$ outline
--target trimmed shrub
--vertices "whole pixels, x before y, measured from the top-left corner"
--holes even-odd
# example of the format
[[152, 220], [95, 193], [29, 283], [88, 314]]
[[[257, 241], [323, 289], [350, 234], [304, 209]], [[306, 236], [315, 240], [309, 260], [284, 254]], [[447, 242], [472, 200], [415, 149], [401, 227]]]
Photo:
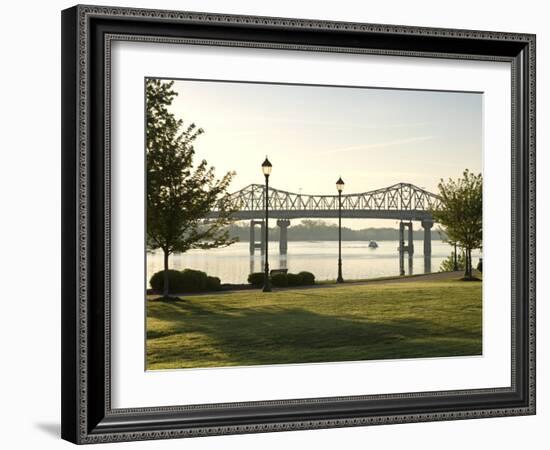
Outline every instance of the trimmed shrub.
[[221, 289], [221, 281], [219, 277], [207, 276], [207, 290], [212, 291], [217, 291]]
[[[173, 294], [189, 292], [216, 291], [221, 289], [221, 280], [217, 277], [207, 276], [206, 272], [190, 269], [186, 269], [182, 271], [172, 270], [168, 270], [169, 278], [169, 293]], [[150, 280], [151, 287], [154, 291], [162, 293], [164, 285], [164, 271], [159, 271], [152, 276]]]
[[301, 284], [304, 285], [311, 285], [315, 284], [315, 277], [313, 273], [307, 271], [303, 271], [298, 274], [301, 278]]
[[262, 272], [255, 272], [257, 273], [253, 273], [249, 274], [248, 279], [247, 278], [248, 283], [253, 285], [256, 286], [262, 286], [264, 283], [264, 273]]
[[287, 282], [288, 286], [298, 286], [302, 285], [302, 277], [298, 274], [288, 273], [287, 276]]
[[[186, 285], [186, 280], [181, 271], [173, 270], [168, 270], [169, 286], [169, 292], [172, 293], [180, 292], [184, 290]], [[156, 291], [162, 292], [164, 287], [164, 270], [157, 272], [151, 277], [150, 282], [151, 287]]]
[[279, 287], [283, 287], [288, 286], [288, 278], [287, 274], [283, 273], [276, 273], [271, 276], [271, 282], [273, 286]]
[[186, 269], [181, 272], [183, 276], [184, 284], [184, 291], [191, 292], [195, 292], [202, 291], [207, 289], [207, 278], [208, 278], [206, 273], [198, 270]]

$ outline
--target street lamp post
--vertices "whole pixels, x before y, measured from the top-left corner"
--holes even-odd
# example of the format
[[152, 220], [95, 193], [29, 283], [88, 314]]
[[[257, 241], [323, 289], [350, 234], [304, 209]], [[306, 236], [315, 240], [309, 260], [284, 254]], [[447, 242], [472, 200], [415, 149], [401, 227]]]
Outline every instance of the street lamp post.
[[269, 194], [269, 176], [272, 170], [272, 165], [266, 156], [265, 160], [262, 164], [262, 171], [265, 177], [265, 243], [265, 260], [264, 277], [264, 281], [263, 292], [271, 292], [271, 287], [269, 277], [268, 248], [268, 232], [269, 228], [268, 224], [269, 210], [268, 206]]
[[339, 224], [338, 228], [339, 232], [338, 237], [338, 254], [339, 252], [338, 261], [338, 272], [337, 283], [342, 283], [344, 282], [342, 274], [342, 269], [341, 246], [341, 218], [342, 202], [341, 197], [344, 186], [344, 182], [340, 176], [336, 183], [336, 187], [338, 192], [339, 206]]

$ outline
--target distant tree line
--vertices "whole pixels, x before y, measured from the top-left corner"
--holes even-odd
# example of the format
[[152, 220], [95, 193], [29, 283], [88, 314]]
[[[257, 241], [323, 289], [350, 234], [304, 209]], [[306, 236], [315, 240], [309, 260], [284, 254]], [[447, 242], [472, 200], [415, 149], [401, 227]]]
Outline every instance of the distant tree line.
[[[321, 220], [302, 220], [301, 222], [293, 221], [288, 229], [288, 240], [293, 241], [305, 241], [310, 240], [329, 241], [338, 239], [338, 226]], [[342, 239], [348, 241], [368, 241], [373, 240], [377, 241], [394, 240], [399, 240], [399, 229], [387, 227], [377, 228], [366, 228], [358, 230], [354, 230], [347, 227], [342, 227]], [[250, 227], [249, 223], [230, 224], [227, 229], [229, 237], [237, 239], [242, 242], [248, 242], [250, 237]], [[279, 240], [279, 229], [276, 225], [269, 228], [269, 240]], [[432, 239], [443, 239], [447, 237], [438, 230], [432, 230]], [[415, 230], [413, 233], [413, 239], [423, 239], [424, 235], [424, 230]], [[260, 228], [256, 227], [256, 232], [257, 240]], [[271, 223], [275, 222], [274, 218]]]

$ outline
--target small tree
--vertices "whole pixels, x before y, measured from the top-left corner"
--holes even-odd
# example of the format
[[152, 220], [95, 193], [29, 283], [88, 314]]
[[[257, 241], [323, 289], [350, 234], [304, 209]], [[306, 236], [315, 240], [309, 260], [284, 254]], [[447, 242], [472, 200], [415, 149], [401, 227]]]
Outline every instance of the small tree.
[[466, 169], [462, 177], [456, 180], [450, 179], [446, 182], [442, 179], [439, 184], [440, 207], [432, 211], [435, 220], [443, 226], [450, 242], [456, 243], [464, 250], [465, 264], [465, 279], [472, 279], [472, 267], [471, 250], [482, 247], [482, 174], [474, 175]]
[[[164, 278], [163, 295], [168, 298], [169, 290], [169, 255], [175, 252], [185, 252], [194, 248], [205, 249], [229, 245], [235, 241], [229, 238], [226, 226], [232, 222], [227, 196], [227, 188], [235, 173], [229, 172], [220, 179], [216, 179], [213, 168], [204, 160], [193, 167], [194, 150], [193, 143], [204, 131], [193, 123], [184, 128], [182, 119], [178, 119], [168, 109], [177, 93], [172, 89], [173, 83], [148, 78], [146, 85], [147, 216], [147, 246], [149, 250], [160, 249], [164, 252]], [[216, 219], [206, 219], [208, 213], [216, 206], [219, 213]]]
[[[455, 255], [453, 250], [452, 254], [442, 261], [439, 270], [443, 272], [450, 272], [455, 270]], [[465, 264], [465, 257], [464, 252], [461, 252], [456, 255], [457, 264], [456, 267], [459, 270], [465, 270], [466, 265]]]

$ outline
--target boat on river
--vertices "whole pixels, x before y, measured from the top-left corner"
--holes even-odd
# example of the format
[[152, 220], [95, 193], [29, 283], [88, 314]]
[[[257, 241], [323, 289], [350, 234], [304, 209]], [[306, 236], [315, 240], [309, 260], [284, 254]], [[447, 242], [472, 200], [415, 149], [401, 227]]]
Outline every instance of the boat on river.
[[374, 248], [372, 249], [378, 248], [378, 245], [376, 241], [372, 240], [371, 240], [368, 245], [369, 248]]

